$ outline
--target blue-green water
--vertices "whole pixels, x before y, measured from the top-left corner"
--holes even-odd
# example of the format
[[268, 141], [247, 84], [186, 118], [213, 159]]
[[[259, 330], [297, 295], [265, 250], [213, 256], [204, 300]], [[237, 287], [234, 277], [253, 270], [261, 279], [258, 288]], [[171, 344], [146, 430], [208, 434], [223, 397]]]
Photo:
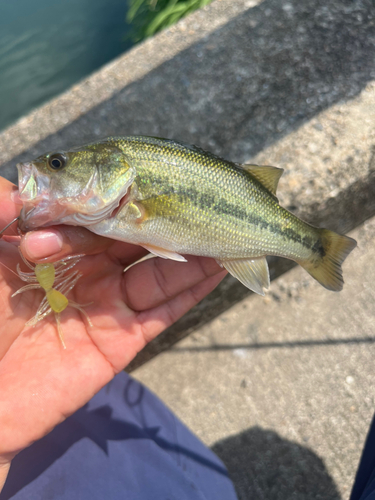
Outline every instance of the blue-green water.
[[127, 0], [0, 0], [0, 130], [11, 124], [15, 120], [54, 96], [60, 93], [107, 62], [111, 60], [129, 48], [131, 44], [130, 40], [124, 41], [129, 30], [125, 20], [127, 9]]

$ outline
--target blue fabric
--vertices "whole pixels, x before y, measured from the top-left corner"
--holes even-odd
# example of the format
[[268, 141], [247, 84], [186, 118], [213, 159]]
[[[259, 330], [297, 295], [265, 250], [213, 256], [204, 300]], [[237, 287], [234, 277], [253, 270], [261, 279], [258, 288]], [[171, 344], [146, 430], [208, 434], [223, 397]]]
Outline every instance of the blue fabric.
[[22, 452], [13, 460], [8, 478], [0, 496], [0, 500], [88, 499], [165, 500], [233, 500], [237, 498], [224, 466], [212, 451], [207, 448], [172, 414], [158, 398], [127, 374], [121, 373], [85, 406], [57, 427], [51, 433]]
[[375, 500], [375, 416], [374, 416], [366, 441], [355, 480], [351, 495], [350, 500]]

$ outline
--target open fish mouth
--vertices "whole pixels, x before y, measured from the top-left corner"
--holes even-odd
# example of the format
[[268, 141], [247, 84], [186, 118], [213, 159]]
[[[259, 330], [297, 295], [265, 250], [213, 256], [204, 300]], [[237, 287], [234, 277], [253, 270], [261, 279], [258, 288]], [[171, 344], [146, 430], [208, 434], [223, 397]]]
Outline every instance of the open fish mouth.
[[26, 162], [28, 163], [21, 163], [17, 164], [18, 174], [19, 195], [21, 202], [33, 202], [35, 203], [39, 200], [49, 198], [50, 179], [49, 177], [40, 173], [33, 163]]
[[49, 191], [50, 185], [50, 180], [48, 176], [42, 175], [32, 162], [17, 164], [18, 174], [19, 198], [24, 203], [20, 214], [19, 227], [22, 232], [46, 225], [52, 220], [54, 214], [51, 211]]
[[48, 200], [41, 200], [36, 206], [34, 203], [24, 202], [22, 209], [21, 209], [18, 227], [21, 231], [25, 232], [39, 228], [52, 225], [56, 219], [64, 216], [63, 210], [55, 205], [50, 205]]
[[21, 164], [17, 164], [18, 174], [19, 196], [21, 201], [25, 202], [32, 199], [35, 199], [37, 195], [37, 185], [33, 169], [32, 163], [27, 163]]
[[127, 201], [130, 181], [124, 184], [116, 195], [110, 202], [104, 202], [98, 191], [99, 178], [96, 171], [92, 174], [87, 183], [77, 194], [62, 194], [57, 192], [56, 185], [51, 177], [41, 172], [38, 168], [38, 163], [28, 162], [17, 164], [19, 183], [19, 199], [24, 204], [20, 214], [19, 227], [21, 231], [27, 231], [56, 224], [62, 224], [88, 226], [96, 224], [107, 218], [115, 217], [117, 213]]

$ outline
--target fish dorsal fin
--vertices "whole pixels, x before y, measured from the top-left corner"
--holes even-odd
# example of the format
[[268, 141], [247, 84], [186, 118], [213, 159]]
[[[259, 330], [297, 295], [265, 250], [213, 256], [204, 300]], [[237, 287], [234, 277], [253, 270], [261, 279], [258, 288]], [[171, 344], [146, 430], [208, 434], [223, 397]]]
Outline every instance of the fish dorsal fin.
[[218, 261], [230, 274], [236, 278], [249, 289], [258, 294], [264, 296], [264, 288], [269, 288], [270, 281], [269, 280], [269, 274], [268, 265], [265, 257], [258, 258]]
[[244, 164], [240, 166], [248, 172], [260, 182], [271, 194], [276, 195], [276, 192], [279, 180], [284, 170], [281, 168], [270, 166], [263, 166]]

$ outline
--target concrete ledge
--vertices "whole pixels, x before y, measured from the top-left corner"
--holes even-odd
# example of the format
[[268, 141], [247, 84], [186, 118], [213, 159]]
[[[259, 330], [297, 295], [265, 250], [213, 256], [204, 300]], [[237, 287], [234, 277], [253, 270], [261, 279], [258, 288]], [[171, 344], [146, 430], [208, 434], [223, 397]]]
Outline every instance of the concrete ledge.
[[[216, 0], [210, 6], [192, 15], [168, 31], [137, 47], [55, 100], [24, 118], [0, 135], [0, 159], [3, 175], [15, 181], [15, 162], [31, 158], [45, 151], [77, 145], [106, 136], [141, 134], [179, 139], [200, 146], [233, 161], [272, 164], [285, 168], [278, 192], [282, 204], [310, 222], [342, 232], [352, 229], [375, 213], [375, 129], [375, 41], [374, 8], [371, 0], [344, 5], [337, 0], [326, 3], [315, 0], [276, 0], [250, 1]], [[146, 348], [128, 369], [138, 366], [232, 305], [249, 293], [236, 281], [229, 278], [208, 298]], [[271, 263], [272, 278], [290, 268], [290, 263], [274, 259]]]

